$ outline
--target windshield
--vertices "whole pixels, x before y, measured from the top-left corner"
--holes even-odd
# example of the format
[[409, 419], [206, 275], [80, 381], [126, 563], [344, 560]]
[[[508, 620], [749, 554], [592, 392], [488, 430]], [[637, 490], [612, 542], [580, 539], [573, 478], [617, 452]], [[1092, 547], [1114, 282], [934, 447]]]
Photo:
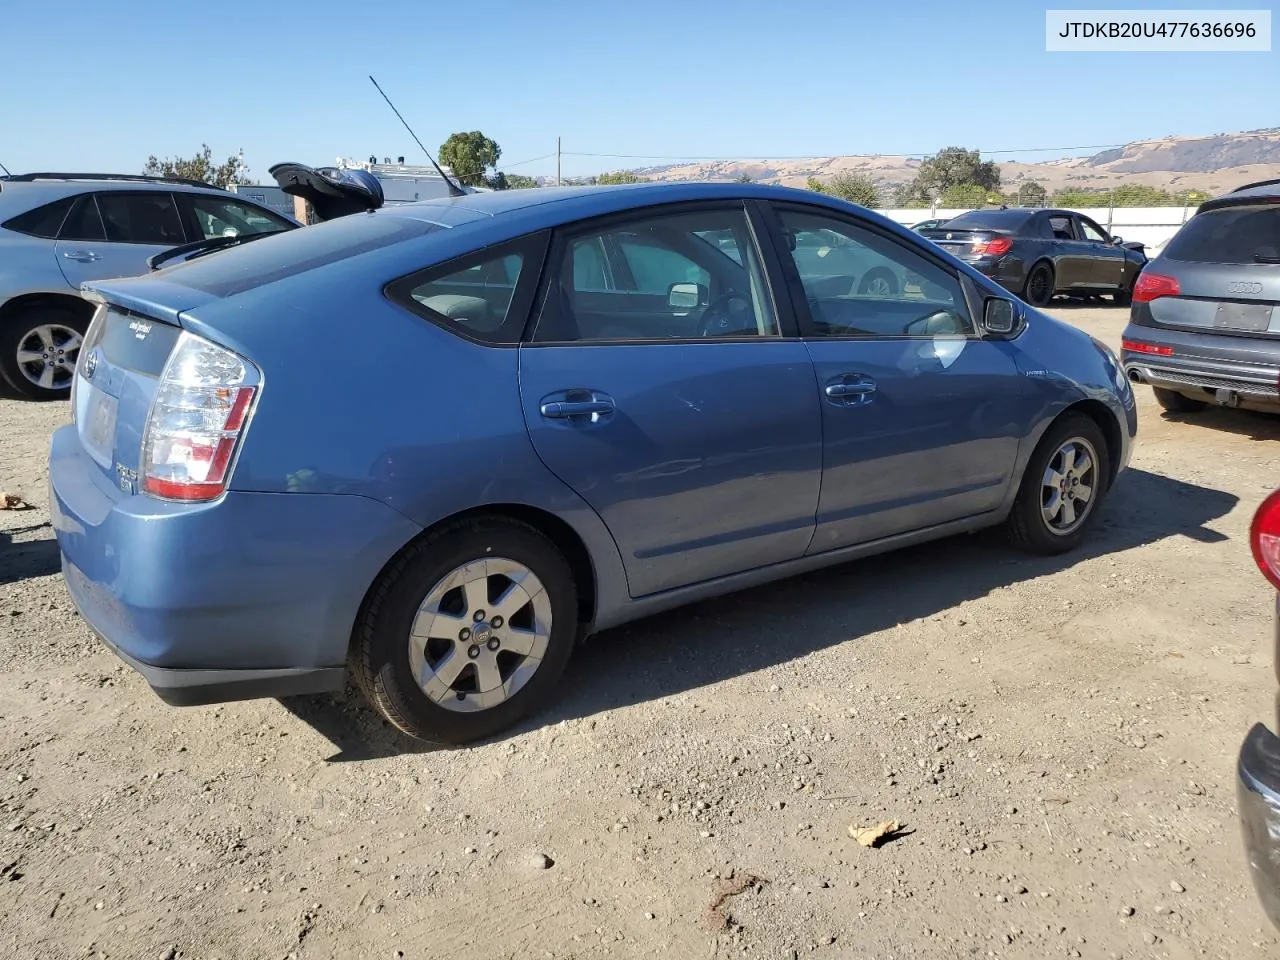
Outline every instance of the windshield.
[[1280, 255], [1280, 206], [1273, 204], [1251, 204], [1209, 210], [1195, 216], [1170, 240], [1163, 253], [1166, 258], [1178, 261], [1235, 264], [1274, 262]]
[[945, 230], [979, 230], [983, 229], [1016, 230], [1030, 218], [1032, 212], [1024, 210], [981, 210], [965, 213], [945, 223]]

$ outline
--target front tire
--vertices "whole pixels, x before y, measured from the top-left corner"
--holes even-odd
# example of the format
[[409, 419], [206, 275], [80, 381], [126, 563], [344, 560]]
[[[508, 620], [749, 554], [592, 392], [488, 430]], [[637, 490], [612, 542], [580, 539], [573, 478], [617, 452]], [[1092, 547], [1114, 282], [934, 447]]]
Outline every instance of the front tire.
[[1006, 533], [1014, 545], [1028, 552], [1044, 555], [1057, 555], [1073, 550], [1083, 541], [1097, 521], [1102, 504], [1108, 492], [1110, 473], [1109, 455], [1102, 431], [1092, 418], [1072, 412], [1050, 426], [1029, 461], [1015, 502], [1006, 524]]
[[1208, 402], [1195, 399], [1173, 390], [1159, 387], [1153, 387], [1154, 396], [1158, 404], [1167, 412], [1178, 414], [1188, 414], [1201, 412], [1208, 407]]
[[1024, 284], [1023, 293], [1023, 299], [1029, 304], [1035, 307], [1046, 307], [1051, 301], [1054, 294], [1055, 278], [1053, 269], [1047, 262], [1041, 261], [1034, 266], [1028, 275]]
[[426, 537], [394, 562], [375, 586], [354, 636], [351, 670], [357, 683], [373, 706], [394, 726], [413, 738], [443, 744], [461, 744], [487, 737], [506, 728], [553, 696], [579, 633], [577, 590], [570, 566], [555, 544], [531, 526], [502, 517], [461, 521]]
[[0, 320], [0, 376], [11, 393], [21, 399], [38, 400], [59, 400], [68, 399], [80, 348], [91, 316], [57, 303], [22, 310]]

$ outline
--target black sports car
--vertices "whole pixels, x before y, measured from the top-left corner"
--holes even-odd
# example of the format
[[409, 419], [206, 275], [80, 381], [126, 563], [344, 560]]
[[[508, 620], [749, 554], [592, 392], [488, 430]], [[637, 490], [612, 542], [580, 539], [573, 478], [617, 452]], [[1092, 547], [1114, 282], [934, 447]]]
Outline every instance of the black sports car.
[[1089, 295], [1111, 294], [1117, 304], [1128, 305], [1136, 278], [1147, 260], [1141, 243], [1127, 243], [1111, 235], [1093, 220], [1072, 210], [1003, 207], [971, 211], [951, 220], [941, 227], [921, 230], [921, 234], [946, 251], [977, 268], [1033, 306], [1046, 306], [1055, 294]]

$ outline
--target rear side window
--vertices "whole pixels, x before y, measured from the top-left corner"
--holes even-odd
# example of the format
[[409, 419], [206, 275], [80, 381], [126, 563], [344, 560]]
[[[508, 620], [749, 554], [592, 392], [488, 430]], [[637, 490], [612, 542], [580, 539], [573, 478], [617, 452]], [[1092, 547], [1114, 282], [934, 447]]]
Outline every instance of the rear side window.
[[395, 282], [387, 287], [387, 294], [395, 302], [463, 337], [494, 345], [511, 345], [519, 342], [527, 319], [548, 237], [543, 233], [504, 243], [430, 268]]
[[1195, 214], [1169, 242], [1162, 253], [1164, 257], [1177, 261], [1231, 264], [1250, 264], [1258, 262], [1274, 262], [1280, 255], [1280, 205], [1245, 205], [1215, 209]]
[[47, 239], [55, 239], [75, 198], [65, 198], [41, 206], [11, 218], [1, 225], [6, 229], [36, 237]]

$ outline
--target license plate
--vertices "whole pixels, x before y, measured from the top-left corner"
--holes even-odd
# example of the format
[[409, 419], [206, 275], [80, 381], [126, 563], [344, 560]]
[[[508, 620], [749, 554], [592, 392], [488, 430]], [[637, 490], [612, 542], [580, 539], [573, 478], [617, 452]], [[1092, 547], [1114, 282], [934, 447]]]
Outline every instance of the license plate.
[[1269, 328], [1272, 319], [1273, 305], [1267, 304], [1218, 303], [1213, 324], [1215, 328], [1246, 332], [1263, 332]]
[[85, 425], [82, 435], [84, 444], [93, 457], [100, 462], [110, 462], [113, 451], [113, 445], [118, 406], [118, 400], [102, 391], [92, 387], [92, 392], [89, 401]]

